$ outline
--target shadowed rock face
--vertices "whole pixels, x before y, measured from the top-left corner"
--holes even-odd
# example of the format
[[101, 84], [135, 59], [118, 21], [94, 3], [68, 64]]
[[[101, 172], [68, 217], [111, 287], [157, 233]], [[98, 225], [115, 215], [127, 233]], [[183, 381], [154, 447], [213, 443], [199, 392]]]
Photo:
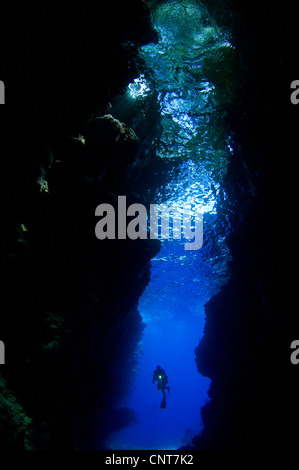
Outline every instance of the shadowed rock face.
[[[111, 422], [116, 429], [135, 419], [130, 410], [117, 414], [115, 407], [128, 384], [128, 378], [135, 366], [135, 348], [143, 329], [137, 307], [137, 301], [148, 281], [149, 273], [148, 263], [159, 247], [158, 241], [112, 243], [108, 240], [100, 242], [95, 237], [95, 207], [102, 202], [114, 204], [116, 195], [125, 193], [129, 200], [132, 196], [131, 168], [136, 159], [140, 141], [132, 129], [109, 115], [109, 100], [122, 91], [137, 74], [138, 45], [155, 38], [150, 26], [148, 9], [142, 2], [134, 1], [126, 4], [102, 4], [97, 8], [84, 7], [81, 11], [42, 5], [34, 16], [28, 10], [5, 16], [12, 29], [8, 28], [3, 55], [3, 80], [6, 85], [6, 113], [3, 120], [1, 201], [3, 221], [1, 262], [5, 277], [1, 286], [1, 339], [5, 344], [7, 353], [5, 368], [1, 369], [0, 430], [2, 447], [13, 449], [69, 449], [100, 448], [106, 433], [111, 431]], [[138, 155], [138, 174], [142, 175], [149, 162]]]
[[[294, 14], [299, 9], [287, 4], [264, 9], [252, 2], [245, 2], [240, 6], [228, 5], [232, 24], [233, 42], [236, 47], [236, 73], [239, 78], [239, 88], [237, 102], [230, 112], [231, 126], [240, 148], [231, 164], [226, 179], [228, 198], [234, 201], [236, 211], [232, 219], [234, 229], [228, 243], [233, 257], [231, 279], [221, 292], [207, 303], [205, 336], [196, 350], [198, 371], [213, 379], [210, 391], [211, 402], [201, 410], [206, 430], [193, 441], [197, 448], [234, 449], [267, 448], [291, 448], [299, 438], [296, 423], [298, 419], [297, 405], [298, 379], [296, 368], [290, 362], [290, 343], [298, 334], [297, 298], [295, 276], [298, 252], [292, 227], [296, 208], [296, 177], [293, 172], [293, 160], [298, 152], [298, 144], [295, 137], [296, 110], [290, 105], [289, 90], [293, 77], [298, 76], [298, 62], [294, 58], [293, 44], [296, 33]], [[218, 20], [226, 22], [225, 2], [205, 2]], [[254, 202], [248, 207], [245, 202], [248, 195], [244, 190], [244, 182], [251, 178], [253, 182]]]

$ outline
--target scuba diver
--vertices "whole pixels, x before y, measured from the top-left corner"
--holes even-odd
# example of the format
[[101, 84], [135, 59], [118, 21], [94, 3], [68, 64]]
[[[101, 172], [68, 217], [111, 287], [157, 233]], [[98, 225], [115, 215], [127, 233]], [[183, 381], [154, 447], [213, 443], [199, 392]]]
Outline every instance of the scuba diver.
[[162, 391], [163, 398], [160, 407], [163, 409], [167, 408], [166, 407], [166, 398], [165, 389], [167, 389], [170, 396], [170, 387], [166, 386], [168, 382], [168, 380], [167, 376], [165, 372], [161, 367], [159, 364], [153, 374], [153, 384], [154, 384], [156, 380], [158, 382], [157, 387], [157, 389]]

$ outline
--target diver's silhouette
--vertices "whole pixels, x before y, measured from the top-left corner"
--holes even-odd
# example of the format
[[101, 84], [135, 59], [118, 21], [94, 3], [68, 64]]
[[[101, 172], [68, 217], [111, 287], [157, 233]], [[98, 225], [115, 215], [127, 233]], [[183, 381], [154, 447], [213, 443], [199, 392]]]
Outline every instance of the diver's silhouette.
[[168, 380], [167, 376], [165, 372], [161, 367], [159, 364], [153, 374], [153, 384], [154, 384], [156, 380], [158, 382], [157, 387], [157, 389], [162, 391], [163, 398], [160, 407], [163, 409], [167, 408], [166, 407], [166, 398], [165, 389], [167, 389], [170, 396], [170, 387], [166, 386], [168, 382]]

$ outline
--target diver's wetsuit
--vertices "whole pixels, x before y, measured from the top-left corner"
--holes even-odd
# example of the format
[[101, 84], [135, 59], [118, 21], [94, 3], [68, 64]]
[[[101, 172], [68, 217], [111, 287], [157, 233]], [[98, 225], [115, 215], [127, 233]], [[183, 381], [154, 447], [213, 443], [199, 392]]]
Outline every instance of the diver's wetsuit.
[[153, 384], [156, 380], [158, 383], [158, 387], [157, 385], [158, 390], [164, 390], [167, 383], [168, 383], [168, 379], [166, 374], [164, 370], [161, 368], [162, 369], [157, 369], [154, 371], [153, 380]]
[[167, 376], [165, 372], [161, 367], [156, 367], [158, 368], [154, 371], [153, 378], [153, 384], [154, 384], [156, 380], [158, 382], [157, 389], [162, 391], [163, 397], [162, 403], [161, 404], [161, 408], [165, 408], [166, 406], [166, 400], [165, 389], [167, 389], [170, 395], [170, 389], [169, 385], [167, 388], [168, 379]]

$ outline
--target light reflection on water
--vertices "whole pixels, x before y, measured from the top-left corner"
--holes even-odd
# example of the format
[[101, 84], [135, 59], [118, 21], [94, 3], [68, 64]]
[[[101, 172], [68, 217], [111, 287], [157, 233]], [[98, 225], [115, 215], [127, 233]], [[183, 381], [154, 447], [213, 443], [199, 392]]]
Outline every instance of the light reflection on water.
[[[210, 58], [221, 57], [231, 45], [220, 30], [194, 0], [164, 2], [153, 14], [154, 25], [159, 35], [159, 43], [146, 45], [141, 48], [141, 54], [151, 75], [151, 82], [136, 81], [129, 89], [135, 92], [137, 99], [146, 99], [145, 86], [154, 86], [159, 100], [163, 132], [157, 154], [160, 158], [181, 160], [179, 171], [174, 171], [173, 178], [157, 190], [153, 204], [165, 204], [179, 207], [190, 204], [203, 215], [203, 248], [195, 251], [186, 251], [182, 240], [169, 239], [161, 242], [161, 250], [151, 262], [151, 276], [150, 281], [139, 301], [138, 309], [146, 325], [142, 342], [139, 348], [142, 352], [140, 356], [139, 369], [131, 394], [123, 405], [135, 409], [140, 422], [110, 437], [109, 446], [113, 449], [174, 449], [184, 444], [184, 435], [188, 435], [189, 440], [202, 429], [200, 409], [206, 403], [210, 380], [199, 375], [196, 368], [194, 350], [203, 334], [205, 320], [204, 305], [221, 287], [229, 278], [227, 263], [231, 256], [225, 242], [228, 227], [218, 223], [217, 204], [220, 192], [225, 196], [222, 184], [227, 170], [228, 159], [232, 152], [231, 141], [224, 128], [215, 128], [214, 116], [217, 105], [217, 91], [215, 85], [208, 80], [204, 69]], [[166, 410], [159, 410], [160, 394], [150, 383], [153, 371], [159, 362], [165, 368], [170, 379], [174, 398], [169, 398]]]

